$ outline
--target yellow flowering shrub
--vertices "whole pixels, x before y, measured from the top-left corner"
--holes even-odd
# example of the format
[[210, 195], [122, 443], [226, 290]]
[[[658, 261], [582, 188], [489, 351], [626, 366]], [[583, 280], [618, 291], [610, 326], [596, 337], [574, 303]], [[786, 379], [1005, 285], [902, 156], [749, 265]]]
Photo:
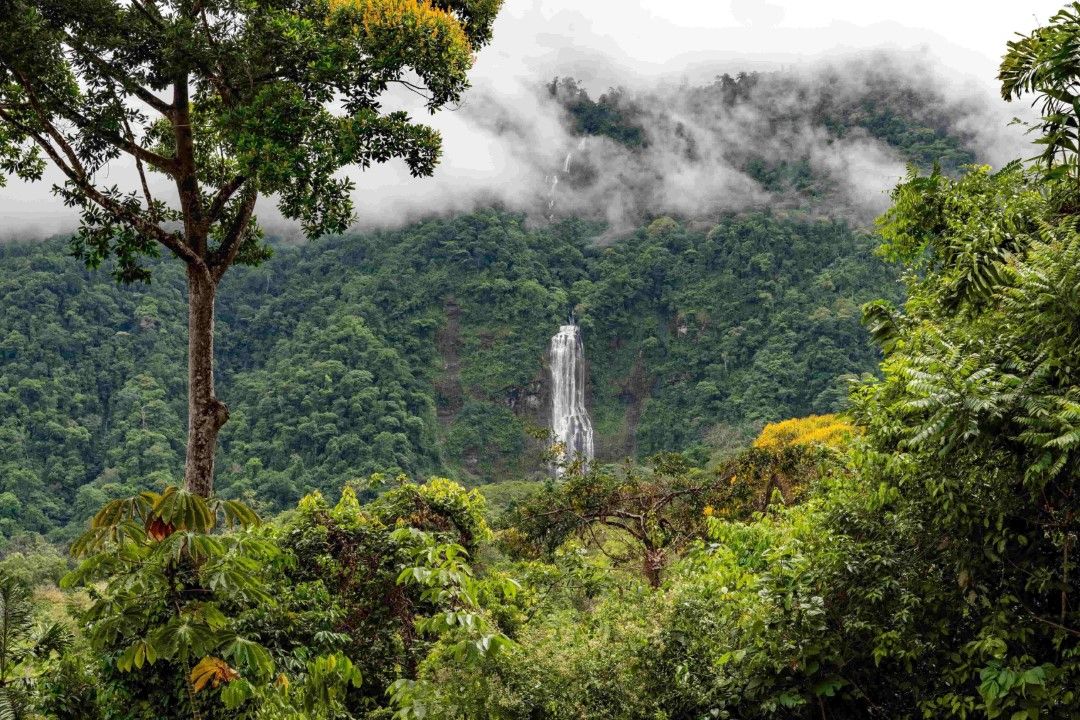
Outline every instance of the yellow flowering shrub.
[[812, 415], [802, 418], [794, 418], [766, 425], [753, 443], [754, 448], [769, 449], [778, 449], [789, 446], [806, 445], [822, 445], [834, 448], [843, 447], [857, 429], [838, 414], [827, 414], [825, 415]]

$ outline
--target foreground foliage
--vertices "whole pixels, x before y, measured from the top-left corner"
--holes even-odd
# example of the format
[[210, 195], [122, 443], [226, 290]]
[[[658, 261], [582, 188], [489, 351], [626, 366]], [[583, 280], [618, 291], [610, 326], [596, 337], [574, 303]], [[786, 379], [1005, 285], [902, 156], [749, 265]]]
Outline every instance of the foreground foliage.
[[604, 546], [612, 537], [566, 532], [640, 517], [654, 533], [637, 540], [644, 546], [677, 527], [678, 493], [702, 488], [709, 471], [694, 469], [665, 484], [663, 474], [593, 473], [591, 481], [573, 477], [524, 504], [521, 529], [549, 542], [549, 554], [517, 564], [527, 590], [516, 606], [528, 620], [512, 628], [513, 650], [485, 660], [484, 686], [469, 685], [472, 671], [430, 662], [423, 670], [447, 688], [470, 687], [469, 693], [442, 696], [440, 718], [899, 718], [944, 717], [1073, 718], [1080, 712], [1080, 578], [1075, 567], [1078, 518], [1076, 491], [1078, 331], [1075, 306], [1080, 241], [1076, 219], [1056, 213], [1053, 190], [1039, 174], [1012, 165], [995, 174], [978, 167], [961, 180], [914, 175], [896, 191], [896, 204], [881, 222], [887, 250], [908, 264], [909, 299], [902, 310], [878, 304], [867, 315], [884, 349], [883, 377], [856, 386], [851, 414], [858, 431], [828, 418], [809, 418], [768, 427], [748, 453], [780, 448], [818, 448], [835, 459], [810, 473], [800, 503], [775, 503], [749, 516], [722, 517], [701, 507], [685, 536], [700, 538], [670, 566], [661, 581], [628, 571], [580, 542]]
[[[275, 526], [262, 525], [252, 511], [237, 501], [209, 500], [175, 487], [109, 503], [95, 517], [91, 528], [73, 547], [84, 560], [64, 581], [66, 587], [85, 587], [89, 602], [76, 616], [91, 649], [102, 659], [92, 667], [101, 685], [92, 696], [106, 718], [196, 717], [291, 718], [386, 717], [392, 710], [409, 718], [426, 687], [416, 680], [416, 666], [434, 649], [467, 664], [506, 644], [496, 621], [482, 609], [468, 554], [489, 536], [481, 497], [443, 478], [419, 486], [400, 480], [374, 501], [363, 506], [350, 486], [332, 507], [318, 493], [303, 499], [295, 513]], [[510, 580], [491, 587], [498, 598], [511, 596], [518, 587]]]
[[[7, 559], [0, 579], [0, 712], [10, 717], [159, 718], [542, 720], [759, 720], [968, 718], [1069, 719], [1080, 715], [1080, 573], [1077, 568], [1080, 465], [1080, 216], [1075, 215], [1075, 153], [1067, 134], [1047, 140], [1058, 149], [1033, 166], [973, 167], [960, 179], [913, 169], [880, 222], [881, 252], [904, 265], [908, 296], [900, 308], [884, 300], [865, 306], [864, 319], [883, 352], [880, 376], [853, 383], [849, 412], [769, 423], [745, 448], [726, 441], [685, 454], [660, 453], [644, 464], [573, 466], [557, 481], [523, 484], [490, 495], [503, 505], [492, 512], [482, 493], [437, 476], [422, 484], [378, 475], [345, 484], [336, 503], [315, 491], [267, 526], [246, 505], [170, 488], [106, 502], [74, 549], [84, 560], [67, 578], [79, 634], [72, 642], [34, 608], [25, 578], [48, 578], [56, 558], [32, 554]], [[1050, 94], [1069, 68], [1038, 69], [1068, 59], [1039, 53], [1078, 35], [1072, 11], [1011, 50], [1002, 71], [1008, 82]], [[151, 383], [139, 383], [148, 400], [160, 400]]]

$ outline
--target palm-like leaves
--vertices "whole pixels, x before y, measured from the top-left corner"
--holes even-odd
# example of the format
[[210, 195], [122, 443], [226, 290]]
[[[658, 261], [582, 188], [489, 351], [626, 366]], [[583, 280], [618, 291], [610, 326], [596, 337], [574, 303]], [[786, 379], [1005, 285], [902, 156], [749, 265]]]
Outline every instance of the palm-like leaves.
[[32, 592], [27, 585], [10, 576], [2, 576], [0, 580], [0, 680], [5, 680], [10, 669], [21, 660], [19, 645], [25, 641], [33, 628], [34, 610]]
[[28, 705], [35, 678], [31, 672], [25, 671], [26, 663], [32, 659], [46, 657], [55, 652], [61, 652], [69, 645], [71, 638], [67, 628], [55, 623], [40, 628], [36, 621], [36, 611], [32, 588], [22, 581], [6, 574], [0, 574], [0, 720], [20, 720], [28, 716]]
[[918, 185], [911, 179], [895, 194], [903, 199], [882, 222], [883, 234], [895, 244], [921, 249], [906, 256], [920, 271], [911, 275], [912, 296], [905, 316], [882, 302], [864, 307], [864, 319], [887, 355], [886, 370], [895, 381], [896, 403], [891, 410], [902, 423], [893, 434], [903, 448], [950, 456], [963, 444], [994, 445], [1003, 439], [1029, 449], [1024, 461], [1028, 479], [1042, 484], [1072, 465], [1080, 449], [1080, 424], [1074, 416], [1074, 387], [1080, 383], [1080, 215], [1054, 215], [1038, 180], [1014, 164], [994, 174], [979, 167], [957, 182], [943, 178]]
[[[1080, 625], [1075, 551], [1080, 448], [1080, 21], [1080, 3], [1073, 3], [1044, 27], [1012, 43], [1001, 67], [1002, 92], [1008, 100], [1033, 93], [1044, 117], [1035, 127], [1043, 151], [1034, 171], [1016, 165], [996, 173], [977, 167], [956, 181], [936, 174], [924, 179], [910, 177], [894, 194], [895, 205], [880, 222], [887, 255], [907, 263], [909, 295], [902, 314], [882, 304], [867, 308], [866, 317], [875, 337], [887, 348], [882, 380], [869, 381], [854, 395], [854, 414], [866, 427], [865, 444], [854, 456], [863, 480], [882, 480], [879, 495], [886, 525], [914, 522], [898, 549], [917, 551], [905, 556], [929, 573], [955, 578], [957, 613], [938, 640], [943, 647], [966, 635], [966, 645], [952, 645], [940, 667], [954, 663], [947, 689], [921, 709], [929, 717], [956, 712], [959, 698], [971, 697], [970, 711], [996, 717], [1020, 717], [1059, 710], [1075, 684], [1076, 630]], [[998, 689], [987, 690], [1010, 664], [1024, 672], [1034, 665], [1036, 682], [1005, 703]], [[1035, 684], [1046, 687], [1045, 700], [1036, 699]]]
[[[85, 559], [79, 568], [64, 579], [64, 586], [95, 585], [94, 604], [85, 612], [88, 639], [100, 649], [117, 652], [116, 668], [127, 673], [161, 661], [173, 661], [183, 666], [203, 662], [204, 671], [220, 656], [232, 662], [221, 678], [242, 672], [251, 678], [269, 678], [274, 666], [267, 651], [254, 640], [237, 636], [233, 621], [222, 610], [232, 604], [252, 605], [273, 603], [273, 598], [264, 588], [262, 569], [278, 555], [273, 541], [254, 530], [260, 520], [254, 512], [238, 501], [205, 498], [181, 488], [169, 487], [160, 493], [148, 492], [110, 502], [96, 514], [87, 533], [73, 545], [73, 552]], [[213, 678], [199, 673], [193, 681], [203, 690]], [[215, 532], [223, 527], [233, 532]]]
[[1009, 43], [999, 70], [1002, 97], [1007, 100], [1019, 99], [1025, 94], [1036, 93], [1033, 105], [1039, 106], [1042, 119], [1033, 129], [1041, 134], [1034, 142], [1045, 147], [1040, 160], [1052, 175], [1071, 173], [1076, 177], [1077, 155], [1080, 150], [1080, 9], [1080, 3], [1074, 2], [1053, 17], [1050, 24]]
[[885, 308], [867, 308], [877, 338], [895, 348], [900, 336], [906, 341], [885, 366], [900, 383], [902, 400], [896, 407], [904, 421], [902, 446], [912, 449], [931, 449], [942, 455], [951, 455], [960, 444], [979, 442], [994, 443], [1004, 437], [1030, 450], [1026, 462], [1027, 478], [1041, 485], [1073, 465], [1080, 452], [1080, 397], [1075, 389], [1080, 379], [1080, 218], [1073, 216], [1053, 225], [1043, 221], [1025, 254], [1001, 261], [988, 292], [989, 307], [980, 311], [979, 327], [967, 322], [924, 322], [918, 331], [912, 330], [912, 320], [887, 314]]
[[169, 485], [161, 494], [147, 491], [135, 496], [110, 501], [92, 519], [90, 529], [73, 544], [72, 551], [76, 556], [87, 556], [100, 551], [108, 545], [140, 544], [147, 540], [162, 542], [180, 530], [200, 535], [209, 534], [222, 524], [229, 529], [254, 527], [260, 524], [260, 519], [254, 511], [239, 501], [216, 498], [207, 499], [181, 488]]
[[20, 665], [27, 652], [27, 641], [33, 627], [33, 614], [32, 593], [28, 587], [14, 578], [6, 576], [0, 578], [0, 719], [18, 720], [23, 717], [27, 700], [25, 683], [12, 677], [14, 669]]
[[863, 316], [863, 323], [874, 340], [886, 354], [891, 353], [901, 336], [902, 317], [895, 307], [889, 301], [879, 300], [867, 304], [862, 308]]
[[[1026, 483], [1035, 491], [1069, 474], [1080, 456], [1080, 369], [1080, 214], [1061, 214], [1075, 191], [1070, 183], [1044, 182], [1015, 163], [994, 174], [980, 167], [956, 181], [936, 175], [924, 182], [912, 177], [894, 194], [898, 203], [881, 222], [883, 235], [916, 270], [908, 276], [912, 297], [903, 314], [882, 302], [864, 307], [864, 320], [885, 351], [890, 409], [873, 420], [883, 433], [882, 418], [891, 419], [888, 431], [900, 450], [952, 458], [963, 452], [999, 452], [1017, 459]], [[1024, 67], [1012, 66], [1009, 93], [1038, 88], [1055, 77], [1033, 54]], [[1080, 38], [1080, 4], [1062, 18]], [[1041, 53], [1039, 36], [1013, 50]], [[1076, 40], [1055, 39], [1062, 47], [1080, 49]], [[1066, 199], [1054, 198], [1065, 184]]]

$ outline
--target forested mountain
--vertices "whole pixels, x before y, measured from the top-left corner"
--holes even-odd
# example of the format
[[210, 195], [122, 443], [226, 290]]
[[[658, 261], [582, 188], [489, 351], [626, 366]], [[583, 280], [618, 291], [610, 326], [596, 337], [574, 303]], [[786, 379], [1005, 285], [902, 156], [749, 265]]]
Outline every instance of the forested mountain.
[[[261, 267], [238, 272], [221, 293], [218, 326], [221, 394], [229, 400], [233, 417], [224, 429], [219, 484], [225, 494], [250, 498], [266, 510], [286, 507], [312, 488], [336, 495], [343, 483], [380, 471], [420, 477], [441, 472], [475, 484], [547, 473], [543, 442], [549, 402], [545, 355], [550, 337], [571, 312], [583, 327], [599, 455], [610, 461], [673, 449], [699, 453], [716, 438], [743, 438], [762, 422], [842, 407], [848, 378], [874, 369], [875, 355], [858, 321], [861, 303], [897, 292], [896, 274], [870, 252], [875, 241], [842, 222], [768, 213], [726, 217], [714, 223], [679, 222], [663, 216], [609, 246], [596, 244], [597, 226], [574, 220], [531, 229], [520, 216], [491, 211], [384, 232], [328, 238], [302, 247], [282, 247]], [[151, 284], [117, 287], [106, 273], [81, 269], [58, 242], [0, 248], [4, 458], [6, 534], [80, 526], [103, 501], [177, 477], [183, 460], [185, 314], [182, 275], [163, 263]]]
[[[898, 273], [872, 253], [877, 239], [858, 222], [829, 169], [813, 162], [803, 137], [808, 126], [831, 142], [866, 136], [924, 169], [937, 161], [952, 173], [975, 158], [972, 138], [957, 128], [941, 95], [905, 80], [890, 85], [879, 71], [867, 67], [856, 89], [824, 94], [804, 77], [777, 73], [726, 75], [677, 95], [697, 117], [739, 117], [795, 95], [814, 98], [807, 106], [786, 104], [754, 143], [723, 146], [723, 154], [776, 199], [776, 208], [652, 215], [643, 199], [637, 229], [615, 229], [600, 220], [570, 217], [558, 206], [565, 193], [595, 194], [604, 154], [564, 159], [561, 196], [549, 199], [556, 213], [543, 220], [499, 209], [419, 222], [402, 228], [331, 236], [303, 245], [277, 243], [272, 258], [256, 268], [236, 268], [219, 290], [217, 327], [218, 387], [232, 414], [221, 435], [218, 488], [268, 511], [287, 507], [312, 488], [336, 495], [343, 483], [378, 472], [422, 477], [440, 472], [473, 484], [546, 476], [549, 397], [546, 344], [561, 322], [572, 316], [584, 332], [590, 406], [600, 459], [642, 458], [661, 451], [682, 451], [702, 462], [715, 447], [742, 443], [767, 421], [843, 408], [850, 379], [874, 370], [878, 358], [859, 323], [859, 306], [875, 298], [899, 299]], [[0, 247], [2, 364], [4, 535], [10, 539], [24, 530], [68, 538], [103, 501], [178, 478], [184, 459], [186, 293], [183, 274], [166, 262], [150, 261], [152, 282], [115, 287], [107, 267], [88, 272], [67, 256], [64, 240]], [[637, 164], [650, 162], [649, 138], [682, 137], [693, 161], [693, 138], [666, 113], [666, 97], [614, 89], [594, 99], [572, 79], [561, 78], [546, 89], [577, 136], [614, 140]], [[641, 178], [618, 190], [645, 197]]]
[[[490, 41], [502, 0], [9, 1], [0, 15], [0, 169], [28, 182], [41, 179], [47, 159], [67, 180], [56, 192], [82, 215], [74, 235], [0, 244], [0, 720], [993, 720], [1073, 720], [1080, 716], [1080, 103], [1080, 1], [1008, 45], [997, 75], [1003, 99], [1033, 101], [1037, 158], [976, 165], [989, 150], [962, 97], [873, 56], [841, 71], [834, 66], [592, 93], [568, 77], [534, 86], [523, 113], [507, 98], [476, 95], [474, 141], [519, 144], [515, 165], [453, 195], [428, 184], [425, 204], [349, 227], [354, 189], [343, 168], [400, 159], [414, 176], [430, 176], [443, 152], [440, 134], [382, 102], [400, 84], [433, 111], [462, 100], [476, 51]], [[252, 214], [259, 197], [302, 226], [306, 241], [267, 237]], [[110, 161], [134, 157], [139, 188], [102, 185]], [[176, 206], [155, 199], [148, 168], [175, 181]], [[909, 163], [888, 198], [875, 197]]]

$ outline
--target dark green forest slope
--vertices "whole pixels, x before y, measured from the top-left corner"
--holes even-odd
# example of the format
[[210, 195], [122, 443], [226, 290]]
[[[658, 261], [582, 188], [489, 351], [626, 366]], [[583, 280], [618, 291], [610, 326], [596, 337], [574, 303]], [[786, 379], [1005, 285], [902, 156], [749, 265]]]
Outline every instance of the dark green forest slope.
[[[220, 486], [225, 493], [255, 498], [264, 508], [282, 508], [313, 487], [332, 493], [346, 481], [376, 472], [446, 473], [479, 483], [544, 471], [542, 434], [547, 422], [545, 353], [549, 337], [572, 311], [584, 328], [599, 452], [609, 458], [699, 447], [711, 436], [742, 435], [759, 422], [837, 408], [844, 396], [844, 376], [872, 370], [876, 358], [857, 320], [860, 303], [894, 291], [894, 275], [870, 253], [873, 240], [841, 223], [762, 214], [727, 218], [713, 225], [679, 223], [663, 217], [607, 248], [594, 244], [597, 227], [575, 221], [529, 230], [521, 217], [492, 211], [380, 233], [334, 238], [300, 248], [281, 248], [265, 266], [236, 273], [222, 294], [218, 329], [222, 392], [233, 414], [224, 431]], [[21, 529], [42, 532], [82, 521], [107, 498], [158, 485], [181, 472], [184, 436], [184, 304], [182, 275], [163, 262], [150, 286], [116, 287], [105, 272], [88, 273], [53, 243], [4, 247], [0, 256], [0, 378], [3, 528], [8, 538]]]
[[[303, 246], [280, 245], [268, 263], [232, 273], [218, 296], [219, 388], [233, 415], [223, 430], [218, 488], [270, 512], [289, 506], [311, 488], [336, 495], [343, 483], [380, 471], [422, 477], [437, 472], [475, 484], [546, 474], [545, 441], [549, 401], [545, 354], [550, 336], [571, 314], [584, 330], [591, 410], [602, 460], [681, 450], [701, 462], [714, 447], [743, 442], [767, 421], [841, 408], [850, 377], [873, 371], [879, 358], [859, 324], [859, 307], [874, 298], [899, 299], [898, 273], [873, 255], [876, 239], [850, 222], [850, 209], [838, 207], [804, 157], [778, 163], [751, 150], [734, 159], [767, 190], [786, 194], [785, 209], [674, 218], [652, 215], [614, 240], [602, 224], [570, 218], [539, 225], [520, 215], [492, 209], [393, 230], [328, 238]], [[182, 469], [185, 419], [185, 285], [178, 267], [158, 262], [151, 285], [114, 286], [107, 270], [85, 271], [60, 240], [0, 247], [0, 529], [9, 540], [25, 530], [68, 539], [105, 500], [175, 481]], [[808, 123], [834, 138], [864, 132], [919, 166], [941, 160], [950, 171], [975, 158], [965, 138], [953, 134], [938, 96], [870, 79], [862, 94], [821, 98], [798, 116], [773, 118], [778, 125]], [[570, 79], [550, 86], [574, 134], [609, 136], [632, 151], [667, 121], [642, 98], [615, 89], [594, 100]], [[782, 75], [724, 76], [692, 93], [702, 112], [758, 103], [799, 88]]]

